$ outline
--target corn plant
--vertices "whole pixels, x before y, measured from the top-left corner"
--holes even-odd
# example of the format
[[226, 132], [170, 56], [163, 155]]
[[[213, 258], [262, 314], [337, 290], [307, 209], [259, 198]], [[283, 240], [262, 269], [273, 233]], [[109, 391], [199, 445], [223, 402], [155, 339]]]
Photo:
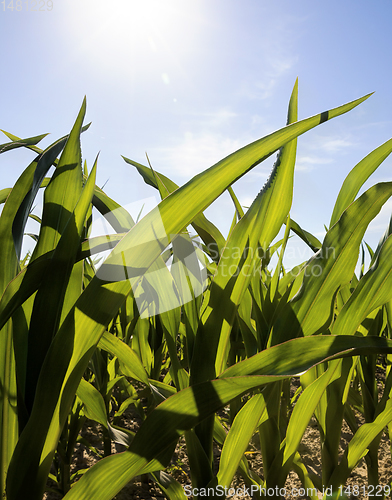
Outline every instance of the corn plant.
[[[268, 390], [264, 391], [268, 398], [265, 403], [268, 409], [268, 420], [264, 419], [259, 428], [261, 445], [263, 453], [263, 459], [265, 476], [269, 476], [273, 479], [268, 482], [272, 486], [283, 486], [285, 478], [289, 469], [286, 465], [292, 463], [296, 470], [303, 478], [305, 484], [313, 489], [316, 498], [316, 491], [315, 486], [300, 461], [298, 456], [291, 456], [287, 450], [296, 450], [302, 435], [298, 430], [298, 424], [305, 430], [308, 420], [304, 420], [304, 414], [300, 413], [298, 418], [292, 420], [289, 429], [289, 435], [294, 442], [294, 446], [291, 442], [287, 443], [287, 438], [285, 430], [287, 427], [287, 414], [286, 419], [282, 418], [285, 414], [281, 407], [282, 403], [280, 396], [284, 389], [287, 394], [287, 385], [273, 387], [271, 383]], [[383, 145], [365, 158], [360, 164], [355, 167], [346, 180], [335, 206], [333, 217], [336, 223], [345, 209], [353, 201], [363, 183], [366, 179], [388, 155], [391, 150], [391, 140]], [[278, 273], [275, 273], [274, 278], [270, 284], [269, 288], [264, 287], [265, 293], [259, 293], [258, 297], [262, 297], [263, 303], [258, 305], [257, 310], [259, 314], [259, 328], [256, 328], [257, 332], [263, 332], [263, 341], [257, 346], [254, 338], [248, 333], [253, 329], [251, 325], [246, 330], [246, 325], [249, 324], [249, 317], [240, 318], [243, 327], [242, 332], [246, 351], [246, 345], [248, 342], [248, 351], [253, 352], [262, 345], [266, 345], [272, 339], [267, 337], [271, 331], [279, 325], [280, 313], [275, 319], [271, 313], [275, 310], [276, 306], [270, 298], [274, 299], [279, 277]], [[355, 279], [353, 272], [353, 265], [356, 261], [355, 254], [351, 250], [351, 256], [348, 261], [349, 252], [346, 248], [343, 254], [343, 245], [332, 247], [325, 245], [323, 249], [321, 244], [315, 237], [305, 232], [295, 223], [291, 222], [295, 231], [306, 241], [313, 250], [317, 251], [322, 247], [322, 251], [319, 254], [323, 252], [330, 261], [335, 268], [338, 266], [338, 271], [342, 271], [351, 260], [350, 267], [347, 272], [350, 278]], [[338, 444], [340, 436], [340, 425], [336, 426], [336, 419], [337, 405], [330, 405], [331, 399], [329, 399], [329, 405], [328, 410], [332, 417], [333, 425], [338, 432], [329, 431], [328, 436], [334, 440], [335, 460], [331, 461], [328, 457], [328, 445], [324, 443], [324, 452], [326, 456], [323, 462], [323, 481], [315, 479], [318, 489], [322, 489], [322, 484], [328, 484], [329, 476], [326, 472], [328, 469], [328, 462], [332, 463], [332, 467], [336, 466]], [[357, 227], [357, 237], [355, 245], [357, 246], [363, 236], [363, 232], [373, 215], [369, 214], [371, 218], [363, 222], [362, 226]], [[339, 479], [344, 482], [361, 455], [357, 455], [356, 460], [351, 463], [350, 468], [346, 467], [345, 476]], [[317, 273], [309, 273], [318, 277], [322, 274], [319, 270], [321, 270], [320, 262], [324, 265], [319, 259], [317, 262]], [[344, 378], [340, 383], [335, 385], [343, 390], [349, 382]], [[386, 390], [382, 403], [380, 407], [384, 408], [390, 390]], [[302, 398], [298, 408], [302, 408], [302, 404], [309, 404], [309, 396], [306, 400], [305, 395]], [[386, 300], [388, 300], [389, 295], [389, 284], [387, 281], [383, 288], [387, 295]], [[377, 484], [377, 474], [371, 481], [371, 473], [369, 476], [369, 485]], [[336, 368], [329, 367], [329, 381], [331, 381], [331, 377]], [[286, 337], [279, 340], [282, 341], [292, 337], [292, 333], [288, 331]], [[314, 403], [317, 404], [318, 396], [311, 392]], [[382, 269], [386, 276], [388, 276], [389, 271], [387, 266]], [[362, 443], [361, 454], [366, 450], [367, 446]], [[325, 388], [318, 393], [325, 396], [327, 392]], [[260, 288], [260, 280], [256, 280], [255, 287]], [[333, 257], [328, 256], [329, 250], [333, 250]], [[347, 418], [352, 428], [353, 419]], [[240, 309], [244, 307], [244, 298], [240, 305]], [[224, 466], [227, 471], [228, 463], [224, 461]], [[337, 488], [340, 483], [335, 483], [332, 487]], [[282, 285], [287, 284], [287, 279], [282, 281]], [[388, 421], [389, 417], [385, 412], [384, 416]], [[280, 287], [281, 293], [284, 294], [284, 288]], [[280, 161], [283, 157], [284, 151], [281, 151], [281, 156]], [[334, 277], [327, 276], [330, 282]], [[264, 319], [269, 313], [271, 318]], [[352, 211], [353, 215], [359, 210], [356, 206], [356, 212]], [[337, 239], [343, 239], [340, 234]], [[319, 308], [318, 310], [319, 314], [323, 310]], [[356, 443], [354, 439], [351, 448]], [[377, 462], [373, 457], [373, 464]], [[377, 451], [377, 442], [374, 448]], [[367, 458], [371, 455], [370, 449]], [[385, 427], [385, 422], [380, 428]], [[336, 256], [336, 250], [340, 253]], [[309, 412], [309, 418], [313, 412]], [[342, 211], [337, 215], [339, 209]], [[280, 265], [278, 265], [278, 272], [280, 269]], [[333, 303], [329, 298], [328, 302]], [[290, 275], [285, 277], [290, 279]], [[253, 299], [256, 294], [252, 294]], [[328, 308], [324, 308], [328, 313]], [[329, 327], [325, 327], [325, 332]], [[374, 360], [374, 356], [369, 358]], [[275, 438], [275, 442], [270, 440]], [[282, 455], [285, 454], [284, 461]], [[285, 442], [281, 441], [284, 437]], [[306, 385], [304, 376], [304, 385]], [[287, 396], [286, 398], [286, 407], [287, 405]], [[371, 467], [368, 468], [370, 473]], [[335, 225], [331, 222], [331, 226]], [[248, 310], [252, 310], [250, 306]], [[345, 411], [349, 411], [348, 407]], [[278, 437], [282, 434], [281, 438]]]
[[[293, 299], [294, 291], [298, 292], [300, 284], [299, 278], [294, 284], [294, 274], [289, 274], [278, 282], [284, 249], [288, 236], [288, 230], [292, 227], [316, 253], [315, 258], [302, 267], [301, 283], [304, 276], [310, 275], [320, 304], [312, 304], [315, 325], [310, 326], [307, 335], [328, 332], [333, 319], [329, 318], [334, 301], [334, 295], [339, 289], [339, 296], [344, 292], [345, 281], [355, 283], [354, 269], [357, 258], [356, 253], [368, 223], [378, 212], [381, 206], [390, 194], [389, 187], [383, 198], [376, 194], [381, 204], [371, 212], [366, 209], [369, 218], [364, 220], [362, 206], [366, 202], [371, 190], [361, 197], [347, 213], [345, 211], [354, 200], [362, 184], [389, 154], [391, 150], [391, 141], [387, 141], [358, 164], [347, 177], [335, 206], [330, 226], [334, 226], [343, 214], [349, 221], [343, 219], [334, 229], [334, 234], [327, 234], [323, 245], [315, 237], [303, 230], [293, 221], [288, 220], [283, 246], [277, 269], [272, 278], [265, 273], [262, 280], [254, 278], [247, 292], [238, 302], [237, 317], [242, 337], [245, 353], [249, 356], [272, 344], [282, 342], [303, 335], [302, 326], [298, 325], [298, 332], [292, 333], [299, 321], [292, 313], [292, 306], [299, 298]], [[315, 376], [311, 377], [312, 370], [302, 377], [304, 389], [325, 371], [329, 372], [324, 378], [301, 395], [297, 408], [289, 421], [288, 414], [288, 385], [287, 381], [270, 384], [260, 396], [261, 402], [258, 426], [263, 462], [264, 478], [256, 480], [256, 484], [281, 489], [290, 469], [294, 468], [303, 480], [304, 485], [317, 497], [316, 488], [321, 491], [324, 485], [329, 485], [332, 472], [335, 468], [345, 473], [334, 473], [338, 480], [332, 482], [331, 487], [336, 490], [347, 478], [369, 445], [364, 440], [358, 445], [355, 441], [362, 439], [361, 434], [350, 444], [350, 450], [356, 446], [356, 458], [352, 459], [349, 467], [341, 465], [338, 469], [338, 449], [341, 425], [336, 425], [337, 414], [341, 415], [341, 424], [345, 410], [347, 420], [354, 433], [358, 430], [351, 409], [341, 400], [350, 383], [348, 363], [346, 359], [345, 373], [339, 375], [342, 363], [328, 366], [314, 368]], [[328, 397], [329, 402], [321, 413], [325, 420], [325, 415], [330, 415], [329, 432], [320, 425], [323, 445], [323, 477], [311, 479], [297, 452], [298, 445], [313, 412], [319, 416], [318, 403], [321, 397], [324, 401]], [[376, 299], [380, 305], [390, 300], [390, 282], [384, 278], [389, 278], [388, 253], [384, 253], [379, 273], [377, 285], [372, 284], [374, 299], [367, 307], [367, 315], [381, 306], [373, 303]], [[385, 410], [383, 422], [372, 425], [374, 429], [378, 429], [378, 440], [373, 440], [367, 454], [369, 477], [369, 485], [375, 486], [378, 482], [377, 467], [377, 455], [380, 432], [391, 415]], [[209, 352], [212, 359], [224, 349], [210, 344], [214, 334], [210, 332], [208, 341], [204, 338], [204, 346], [209, 345], [210, 349], [200, 350], [200, 358], [195, 364], [196, 377], [201, 375], [201, 365], [206, 366], [205, 360]], [[223, 477], [229, 480], [223, 483], [229, 487], [232, 477], [227, 470], [235, 472], [238, 463], [234, 462], [232, 453], [227, 460], [221, 460], [222, 477], [216, 479], [221, 486]], [[292, 144], [291, 157], [287, 149], [282, 149], [276, 166], [290, 168], [294, 166], [293, 152], [296, 145]], [[366, 422], [373, 422], [376, 416], [383, 411], [389, 396], [389, 381], [384, 396], [378, 408]], [[235, 358], [230, 359], [229, 349], [233, 347], [233, 330], [231, 341], [226, 340], [226, 364], [235, 364]], [[222, 254], [220, 265], [222, 269], [237, 265], [240, 255], [236, 256], [238, 261], [234, 264]], [[211, 438], [208, 438], [210, 458], [205, 464], [206, 478], [211, 477]], [[358, 303], [354, 302], [356, 295], [352, 295], [351, 302], [356, 312], [367, 303], [363, 298]], [[225, 434], [222, 430], [214, 437], [222, 446], [225, 440]], [[353, 335], [366, 315], [358, 323], [351, 323], [351, 331], [344, 332]], [[287, 191], [281, 194], [281, 199], [287, 199], [290, 206], [290, 182]], [[211, 295], [219, 279], [217, 271], [209, 291]], [[293, 95], [288, 121], [293, 118], [295, 104]], [[219, 340], [222, 341], [224, 330], [219, 324], [214, 331], [219, 333]], [[246, 251], [254, 249], [256, 245], [251, 246], [249, 233], [247, 233]], [[247, 438], [244, 442], [244, 451], [254, 429], [249, 426]], [[135, 165], [146, 179], [146, 172], [139, 164], [126, 160]], [[378, 401], [378, 393], [372, 390], [372, 404]], [[255, 479], [242, 471], [245, 479], [251, 484]], [[195, 462], [202, 463], [203, 454], [195, 455]], [[250, 322], [253, 307], [256, 329]], [[323, 314], [327, 316], [326, 325], [320, 324]], [[374, 389], [375, 372], [373, 369], [371, 383]], [[211, 361], [211, 372], [207, 379], [215, 375]], [[234, 418], [241, 404], [234, 406]], [[388, 233], [379, 246], [379, 251], [387, 239]], [[371, 361], [374, 365], [375, 356], [367, 356]], [[247, 265], [244, 252], [242, 266]], [[352, 228], [345, 239], [348, 225]], [[281, 324], [286, 310], [286, 323]], [[240, 274], [234, 271], [229, 279]], [[366, 282], [368, 276], [364, 276], [361, 285]], [[223, 313], [227, 322], [227, 307]], [[219, 315], [213, 310], [213, 320]], [[238, 360], [239, 349], [234, 349]], [[388, 252], [388, 242], [383, 251]], [[202, 338], [199, 327], [198, 340]], [[240, 240], [231, 248], [237, 248]], [[268, 253], [263, 248], [263, 257]], [[275, 340], [280, 331], [281, 338]], [[362, 296], [370, 295], [368, 290]], [[261, 416], [264, 411], [268, 418]], [[252, 208], [246, 214], [250, 216]], [[237, 278], [236, 286], [241, 279]], [[218, 424], [215, 420], [215, 431]], [[263, 247], [268, 248], [269, 242]], [[274, 206], [272, 212], [277, 212]], [[228, 255], [234, 255], [233, 250]], [[335, 393], [330, 391], [335, 387]], [[250, 412], [245, 412], [248, 418]]]
[[[389, 375], [379, 404], [374, 387], [374, 354], [392, 354], [392, 342], [383, 335], [386, 326], [390, 329], [390, 238], [386, 236], [375, 253], [371, 268], [358, 280], [354, 273], [360, 245], [368, 225], [392, 194], [392, 183], [379, 183], [355, 199], [364, 181], [390, 152], [391, 143], [386, 143], [359, 164], [348, 177], [337, 200], [330, 227], [322, 243], [290, 219], [297, 136], [326, 121], [347, 112], [366, 100], [368, 96], [297, 122], [297, 83], [290, 100], [287, 126], [235, 152], [180, 187], [161, 173], [125, 158], [162, 197], [160, 204], [136, 223], [129, 214], [95, 185], [97, 160], [89, 173], [82, 166], [80, 139], [86, 107], [85, 100], [70, 134], [41, 151], [36, 145], [44, 136], [23, 140], [6, 132], [10, 142], [0, 146], [0, 152], [24, 146], [38, 154], [12, 188], [0, 191], [4, 207], [0, 218], [1, 278], [0, 323], [1, 438], [0, 482], [3, 499], [41, 500], [49, 475], [66, 499], [111, 499], [136, 475], [149, 474], [169, 499], [186, 498], [183, 486], [165, 471], [180, 436], [185, 435], [194, 497], [222, 498], [218, 489], [229, 486], [237, 470], [260, 497], [271, 488], [282, 488], [289, 470], [296, 470], [307, 487], [319, 487], [326, 480], [336, 492], [361, 457], [369, 451], [369, 481], [376, 482], [377, 472], [373, 464], [380, 432], [392, 421]], [[86, 416], [98, 421], [104, 429], [104, 456], [76, 482], [70, 475], [73, 449]], [[230, 185], [279, 150], [270, 178], [245, 214]], [[325, 463], [320, 481], [310, 476], [297, 450], [302, 435], [314, 412], [321, 430]], [[227, 188], [237, 209], [227, 240], [202, 213]], [[27, 219], [40, 186], [44, 191], [44, 206], [36, 245], [29, 259], [21, 257], [21, 245]], [[292, 273], [283, 274], [282, 258], [291, 231], [296, 233], [314, 250], [314, 256]], [[338, 465], [335, 454], [337, 433], [330, 429], [334, 411], [356, 431], [343, 462]], [[117, 404], [117, 415], [133, 404], [144, 420], [136, 435], [116, 426], [111, 416], [112, 405]], [[259, 433], [264, 476], [257, 476], [250, 468], [244, 452], [255, 431]], [[98, 210], [113, 227], [113, 235], [90, 238], [92, 208]], [[302, 374], [303, 391], [290, 415], [287, 392], [291, 376]], [[352, 414], [352, 402], [363, 409], [367, 423], [357, 430]], [[214, 472], [212, 450], [213, 440], [222, 448], [218, 474]], [[230, 429], [226, 428], [215, 413], [230, 404]], [[113, 250], [97, 270], [92, 256], [104, 248]], [[374, 320], [381, 309], [387, 320], [364, 331], [367, 318]], [[270, 256], [280, 248], [279, 261], [274, 273], [267, 268]], [[191, 224], [203, 243], [196, 249], [187, 228]], [[111, 441], [127, 446], [123, 453], [111, 454]], [[283, 241], [273, 243], [283, 225], [287, 224]], [[357, 377], [361, 393], [349, 384]], [[325, 397], [334, 399], [333, 409], [325, 405]], [[56, 168], [51, 178], [45, 178], [52, 164]], [[166, 263], [172, 258], [171, 273]]]

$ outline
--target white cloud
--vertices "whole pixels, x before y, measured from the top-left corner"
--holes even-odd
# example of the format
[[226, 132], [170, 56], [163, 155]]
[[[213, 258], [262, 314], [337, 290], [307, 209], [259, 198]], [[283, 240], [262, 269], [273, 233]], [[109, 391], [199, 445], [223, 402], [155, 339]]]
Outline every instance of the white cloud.
[[353, 139], [349, 134], [343, 137], [336, 135], [326, 135], [316, 134], [312, 136], [312, 141], [308, 141], [304, 142], [304, 146], [309, 150], [315, 150], [323, 152], [327, 154], [341, 152], [346, 149], [351, 148], [356, 145], [357, 145], [357, 141]]
[[[171, 147], [156, 149], [161, 164], [164, 163], [173, 175], [188, 179], [213, 165], [228, 155], [234, 152], [246, 144], [240, 140], [230, 138], [218, 133], [206, 133], [208, 132], [196, 133], [186, 132], [181, 142]], [[160, 166], [161, 172], [165, 171]]]
[[238, 116], [228, 107], [224, 107], [212, 112], [191, 113], [187, 122], [187, 128], [180, 139], [169, 146], [157, 148], [149, 154], [154, 168], [154, 157], [159, 158], [160, 167], [155, 167], [163, 173], [169, 170], [174, 179], [179, 176], [181, 181], [190, 179], [190, 178], [213, 165], [235, 151], [255, 140], [248, 132], [235, 136], [233, 131], [236, 127], [232, 120]]
[[232, 119], [238, 116], [235, 112], [226, 107], [225, 107], [212, 112], [196, 113], [192, 113], [191, 116], [199, 120], [200, 126], [205, 127], [211, 128], [215, 127], [219, 128], [230, 123]]
[[[386, 127], [390, 129], [390, 128], [392, 121], [390, 120], [378, 120], [380, 121], [369, 122], [365, 122], [367, 123], [357, 125], [356, 128], [358, 130], [372, 128], [382, 128]], [[362, 108], [360, 107], [358, 111], [364, 112]]]
[[298, 57], [290, 57], [292, 58], [280, 59], [274, 59], [271, 63], [271, 65], [276, 75], [280, 76], [280, 75], [285, 73], [287, 72], [294, 66], [298, 59]]
[[[264, 100], [268, 99], [273, 95], [277, 82], [277, 78], [271, 76], [266, 78], [262, 81], [256, 82], [252, 84], [248, 81], [246, 86], [245, 84], [242, 92], [250, 99]], [[251, 85], [249, 88], [248, 85]]]
[[334, 152], [342, 151], [341, 150], [355, 145], [352, 141], [346, 139], [342, 139], [334, 138], [336, 139], [331, 139], [324, 142], [321, 148], [327, 152], [335, 153]]
[[333, 163], [333, 160], [329, 158], [325, 158], [314, 156], [298, 156], [297, 159], [295, 169], [296, 171], [307, 172], [314, 170], [315, 165], [321, 165]]
[[298, 61], [298, 56], [286, 56], [279, 55], [277, 51], [276, 54], [268, 57], [267, 56], [266, 67], [263, 73], [264, 74], [263, 78], [255, 81], [248, 80], [243, 82], [240, 91], [241, 96], [246, 97], [252, 100], [265, 100], [269, 99], [274, 95], [276, 87], [284, 76], [295, 66]]
[[[299, 59], [299, 55], [293, 51], [297, 34], [293, 28], [294, 24], [301, 23], [302, 19], [288, 19], [277, 20], [273, 27], [267, 27], [263, 34], [260, 34], [261, 42], [253, 57], [257, 71], [251, 77], [248, 73], [246, 80], [243, 80], [241, 87], [239, 91], [240, 95], [251, 100], [260, 100], [264, 101], [270, 99], [276, 93], [278, 86], [287, 76], [298, 63]], [[261, 72], [259, 68], [263, 68]]]

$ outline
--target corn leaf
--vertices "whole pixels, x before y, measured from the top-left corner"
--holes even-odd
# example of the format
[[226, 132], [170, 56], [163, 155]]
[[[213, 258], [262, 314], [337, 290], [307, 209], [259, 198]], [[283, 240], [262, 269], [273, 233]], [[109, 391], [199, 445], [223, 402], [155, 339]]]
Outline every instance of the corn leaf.
[[333, 326], [332, 333], [335, 335], [345, 334], [346, 335], [354, 335], [359, 326], [366, 317], [373, 311], [388, 302], [392, 299], [392, 269], [390, 264], [392, 261], [392, 237], [389, 237], [384, 244], [374, 264], [363, 277], [359, 282], [356, 288], [340, 312]]
[[13, 188], [7, 188], [0, 190], [0, 204], [5, 203], [12, 189]]
[[361, 458], [366, 454], [370, 445], [380, 433], [392, 420], [392, 399], [389, 399], [383, 412], [378, 415], [374, 422], [363, 424], [357, 431], [351, 440], [347, 447], [339, 465], [335, 469], [331, 477], [330, 482], [334, 489], [345, 483], [351, 472], [358, 463]]
[[[252, 275], [257, 272], [254, 268], [258, 255], [260, 241], [263, 249], [267, 249], [286, 218], [291, 206], [296, 148], [295, 140], [280, 150], [277, 160], [267, 182], [247, 212], [240, 220], [231, 233], [227, 241], [211, 286], [206, 295], [203, 303], [201, 315], [201, 327], [196, 338], [194, 358], [192, 362], [195, 369], [191, 371], [191, 380], [197, 382], [213, 378], [225, 369], [228, 355], [230, 334], [235, 316], [236, 309], [242, 298], [250, 282]], [[298, 87], [296, 82], [289, 104], [288, 123], [294, 123], [297, 118], [297, 101]], [[225, 303], [226, 307], [217, 307], [217, 303]]]
[[302, 286], [299, 291], [283, 308], [277, 316], [271, 338], [272, 345], [284, 341], [288, 336], [295, 337], [302, 335], [311, 335], [325, 331], [329, 326], [332, 320], [333, 308], [333, 299], [339, 288], [349, 282], [353, 275], [358, 256], [360, 242], [369, 223], [379, 212], [382, 206], [392, 194], [392, 183], [381, 183], [372, 187], [347, 208], [339, 220], [328, 232], [325, 238], [321, 249], [312, 257], [303, 271], [304, 275]]
[[[55, 249], [48, 272], [44, 277], [35, 299], [29, 330], [28, 350], [26, 363], [29, 376], [26, 381], [25, 399], [28, 410], [32, 408], [36, 386], [42, 364], [50, 344], [59, 326], [68, 283], [72, 274], [72, 270], [79, 247], [87, 211], [91, 201], [95, 183], [96, 163], [83, 192], [83, 197], [78, 205], [78, 210], [74, 212], [82, 191], [82, 180], [80, 135], [86, 108], [85, 99], [74, 126], [67, 141], [56, 170], [44, 194], [44, 203], [40, 235], [32, 256], [32, 260]], [[61, 245], [56, 245], [65, 231], [67, 235], [63, 238]]]
[[219, 470], [217, 476], [217, 484], [229, 487], [242, 457], [245, 452], [259, 422], [261, 415], [265, 409], [265, 400], [260, 394], [256, 394], [244, 405], [235, 417], [229, 432], [225, 440], [222, 450], [219, 465]]
[[[212, 259], [217, 261], [221, 250], [224, 246], [225, 240], [218, 228], [201, 213], [195, 217], [191, 223], [194, 228], [208, 247], [208, 248], [214, 258]], [[167, 177], [161, 173], [155, 172], [143, 165], [127, 158], [123, 156], [123, 159], [129, 164], [134, 165], [146, 183], [157, 189], [158, 189], [158, 183], [161, 182], [169, 193], [174, 191], [180, 187]]]
[[[49, 134], [44, 134], [37, 136], [33, 137], [24, 139], [16, 138], [17, 139], [12, 139], [12, 142], [1, 144], [0, 145], [0, 154], [10, 150], [15, 149], [21, 147], [33, 147]], [[8, 136], [8, 135], [5, 131], [1, 130], [4, 134]]]
[[[65, 496], [65, 500], [92, 500], [99, 496], [100, 500], [109, 500], [134, 477], [144, 470], [157, 454], [178, 440], [179, 436], [224, 406], [235, 397], [240, 395], [253, 388], [288, 377], [297, 372], [298, 357], [302, 368], [308, 369], [316, 363], [338, 356], [353, 355], [369, 350], [388, 351], [392, 352], [392, 342], [379, 338], [354, 338], [346, 336], [338, 337], [315, 337], [296, 339], [269, 349], [228, 369], [219, 379], [205, 382], [186, 388], [161, 403], [148, 417], [141, 427], [127, 451], [103, 459], [87, 471], [82, 478]], [[263, 375], [253, 375], [253, 373], [263, 373]], [[239, 372], [240, 376], [235, 375]]]
[[362, 186], [369, 177], [388, 156], [392, 151], [392, 139], [390, 139], [370, 153], [355, 166], [350, 172], [346, 178], [342, 186], [336, 201], [331, 218], [330, 227], [332, 227], [338, 220], [346, 209], [354, 200]]
[[98, 345], [102, 349], [108, 351], [119, 359], [121, 370], [126, 376], [131, 377], [149, 386], [149, 382], [147, 374], [139, 359], [135, 353], [127, 344], [123, 342], [117, 337], [106, 332], [105, 332], [101, 338]]
[[193, 179], [171, 194], [132, 228], [111, 253], [80, 297], [62, 324], [49, 349], [41, 370], [31, 415], [15, 449], [7, 477], [7, 494], [10, 500], [28, 499], [35, 500], [41, 499], [52, 459], [64, 423], [75, 393], [88, 362], [104, 331], [135, 284], [168, 244], [172, 236], [179, 233], [186, 226], [230, 185], [256, 165], [299, 135], [329, 119], [349, 111], [369, 97], [365, 97], [329, 111], [290, 125], [237, 151]]
[[88, 418], [97, 422], [107, 429], [108, 429], [107, 417], [106, 413], [105, 404], [104, 400], [100, 392], [92, 385], [83, 378], [82, 378], [79, 385], [76, 393], [77, 395], [83, 403], [84, 407], [84, 412], [87, 417]]

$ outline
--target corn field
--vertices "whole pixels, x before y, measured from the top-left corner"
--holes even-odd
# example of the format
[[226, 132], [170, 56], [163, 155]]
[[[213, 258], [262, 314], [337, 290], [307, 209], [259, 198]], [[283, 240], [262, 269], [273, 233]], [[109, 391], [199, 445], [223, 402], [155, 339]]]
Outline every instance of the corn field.
[[[137, 221], [95, 184], [98, 158], [91, 167], [81, 160], [81, 135], [90, 125], [83, 125], [86, 108], [85, 99], [70, 133], [42, 150], [37, 145], [45, 136], [22, 139], [4, 131], [8, 141], [0, 146], [0, 154], [16, 148], [29, 148], [33, 158], [13, 187], [1, 189], [0, 246], [0, 485], [3, 500], [41, 500], [49, 487], [68, 500], [110, 500], [137, 476], [148, 475], [168, 499], [225, 498], [235, 475], [239, 476], [255, 498], [280, 499], [288, 474], [294, 470], [311, 500], [344, 497], [344, 485], [363, 456], [367, 465], [367, 496], [389, 497], [391, 484], [379, 485], [378, 454], [381, 435], [392, 431], [392, 221], [374, 251], [363, 243], [366, 229], [392, 195], [392, 182], [380, 182], [358, 195], [364, 183], [392, 151], [392, 139], [375, 149], [351, 170], [339, 191], [323, 242], [290, 218], [298, 136], [360, 105], [367, 96], [303, 120], [297, 121], [297, 81], [289, 101], [287, 125], [240, 149], [180, 186], [154, 169], [123, 157], [131, 169], [135, 168], [147, 184], [159, 191], [160, 204]], [[100, 460], [88, 469], [71, 473], [75, 449], [87, 418], [102, 425], [104, 451]], [[278, 156], [268, 180], [245, 214], [231, 184], [276, 152]], [[312, 418], [316, 420], [321, 442], [321, 476], [305, 467], [298, 446]], [[226, 189], [231, 193], [234, 217], [227, 240], [203, 213]], [[168, 467], [180, 438], [185, 440], [192, 482], [185, 489]], [[289, 271], [283, 265], [284, 250], [294, 233], [312, 250], [312, 257]], [[40, 225], [31, 254], [21, 255], [28, 218], [34, 218]], [[246, 451], [256, 435], [262, 457], [262, 475], [252, 470]], [[118, 425], [120, 415], [132, 408], [142, 422], [136, 433]], [[105, 217], [113, 233], [91, 237], [93, 211]], [[340, 457], [339, 442], [344, 421], [354, 435]], [[37, 197], [43, 191], [42, 218], [31, 212]], [[301, 377], [295, 400], [290, 397], [291, 377]], [[104, 262], [96, 262], [98, 252], [111, 250]], [[382, 384], [376, 382], [380, 359], [384, 376]], [[113, 453], [112, 443], [123, 444], [125, 451]], [[214, 463], [213, 446], [220, 450], [219, 464]], [[365, 267], [365, 249], [370, 257], [370, 265]]]

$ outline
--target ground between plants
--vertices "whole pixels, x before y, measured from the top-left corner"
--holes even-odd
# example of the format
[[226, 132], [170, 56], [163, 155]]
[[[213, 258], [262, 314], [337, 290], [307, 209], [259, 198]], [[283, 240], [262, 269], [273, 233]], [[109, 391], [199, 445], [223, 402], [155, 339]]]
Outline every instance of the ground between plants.
[[[321, 476], [321, 463], [320, 440], [316, 421], [313, 417], [304, 435], [298, 450], [308, 471]], [[137, 477], [115, 496], [113, 500], [162, 500], [166, 499], [160, 488], [146, 475]], [[177, 446], [170, 465], [167, 471], [184, 486], [191, 485], [189, 464], [186, 452], [185, 439], [181, 437]], [[384, 432], [381, 439], [379, 450], [379, 484], [385, 486], [391, 483], [392, 478], [391, 445], [388, 433]], [[75, 450], [73, 462], [72, 473], [92, 466], [99, 460], [99, 456], [95, 454], [83, 444], [78, 443]], [[100, 452], [103, 452], [103, 437], [101, 425], [91, 420], [87, 420], [82, 430], [82, 436], [94, 447]], [[249, 444], [246, 456], [253, 471], [262, 477], [262, 459], [256, 434]], [[365, 460], [361, 459], [348, 480], [346, 486], [367, 486], [367, 474]], [[140, 416], [129, 408], [122, 417], [121, 426], [136, 433], [141, 423]], [[294, 489], [300, 489], [302, 485], [296, 473], [290, 472], [285, 485], [287, 493], [286, 499], [307, 500], [306, 496], [294, 496], [290, 494]], [[340, 449], [341, 455], [351, 439], [352, 433], [344, 421], [341, 436]], [[235, 490], [239, 489], [243, 490], [244, 484], [240, 476], [236, 475], [231, 485]], [[43, 500], [59, 500], [63, 498], [58, 494], [49, 492], [44, 495]], [[291, 387], [292, 396], [299, 386], [299, 379], [293, 377]], [[229, 497], [233, 500], [249, 500], [251, 496], [240, 494]], [[218, 446], [214, 444], [214, 459], [219, 465], [220, 450]], [[112, 444], [112, 453], [124, 451], [125, 447]], [[362, 500], [367, 500], [368, 497], [352, 495], [351, 499]], [[364, 423], [362, 416], [356, 413], [358, 425]], [[378, 369], [379, 384], [382, 385], [383, 374]]]

